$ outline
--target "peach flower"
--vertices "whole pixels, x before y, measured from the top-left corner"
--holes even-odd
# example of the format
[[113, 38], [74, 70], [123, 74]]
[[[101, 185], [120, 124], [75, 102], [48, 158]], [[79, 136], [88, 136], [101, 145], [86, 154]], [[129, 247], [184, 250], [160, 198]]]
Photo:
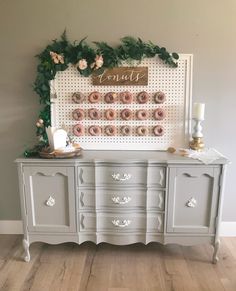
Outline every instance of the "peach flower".
[[103, 59], [103, 57], [101, 55], [97, 55], [95, 59], [95, 64], [97, 69], [102, 67], [104, 62]]
[[50, 55], [52, 59], [55, 64], [60, 64], [58, 63], [64, 64], [64, 58], [63, 56], [52, 51], [50, 51]]
[[86, 59], [81, 59], [81, 61], [80, 59], [76, 65], [76, 67], [77, 67], [81, 70], [85, 70], [86, 69], [88, 65]]

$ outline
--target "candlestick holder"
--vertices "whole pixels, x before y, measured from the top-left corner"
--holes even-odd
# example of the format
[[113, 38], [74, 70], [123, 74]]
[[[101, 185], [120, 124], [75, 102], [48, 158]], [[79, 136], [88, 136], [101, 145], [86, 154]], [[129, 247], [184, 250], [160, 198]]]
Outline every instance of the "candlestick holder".
[[196, 118], [193, 118], [194, 122], [195, 120], [195, 125], [193, 129], [195, 130], [193, 130], [192, 139], [193, 137], [192, 141], [190, 141], [189, 145], [192, 150], [201, 151], [204, 149], [204, 144], [203, 140], [202, 127], [201, 122], [204, 121]]

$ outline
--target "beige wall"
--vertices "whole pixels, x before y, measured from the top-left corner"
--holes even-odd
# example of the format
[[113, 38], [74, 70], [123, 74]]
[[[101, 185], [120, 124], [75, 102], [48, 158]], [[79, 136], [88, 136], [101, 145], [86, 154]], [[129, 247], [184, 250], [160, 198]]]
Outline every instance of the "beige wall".
[[34, 1], [30, 0], [15, 1], [11, 0], [0, 0], [0, 146], [1, 159], [0, 170], [0, 220], [20, 219], [20, 214], [16, 170], [13, 161], [24, 149], [26, 145], [34, 142], [34, 124], [38, 114], [38, 97], [33, 93], [31, 85], [34, 81], [37, 61], [33, 56], [42, 51], [51, 39], [58, 37], [66, 27], [69, 37], [73, 40], [88, 36], [90, 41], [95, 40], [104, 40], [114, 44], [124, 35], [139, 36], [145, 40], [150, 40], [166, 47], [171, 51], [194, 54], [193, 99], [206, 102], [206, 120], [204, 124], [205, 141], [208, 146], [215, 147], [229, 157], [233, 162], [228, 171], [226, 193], [224, 208], [223, 219], [227, 221], [236, 221], [236, 213], [234, 209], [236, 204], [236, 139], [235, 135], [236, 131], [236, 84], [235, 80], [236, 76], [236, 1], [232, 0], [219, 1], [215, 0], [164, 0], [149, 0], [145, 1], [133, 0], [69, 0], [65, 1], [47, 0]]

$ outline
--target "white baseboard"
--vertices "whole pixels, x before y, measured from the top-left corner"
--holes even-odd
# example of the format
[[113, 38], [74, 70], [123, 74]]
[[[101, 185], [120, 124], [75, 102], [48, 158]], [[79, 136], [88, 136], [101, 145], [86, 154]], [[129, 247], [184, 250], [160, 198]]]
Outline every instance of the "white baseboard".
[[[23, 226], [22, 221], [18, 220], [0, 220], [0, 234], [22, 234], [23, 232]], [[232, 237], [236, 236], [236, 221], [231, 222], [227, 222], [223, 221], [222, 223], [221, 221], [220, 232], [220, 236], [228, 237]]]
[[233, 237], [235, 236], [236, 238], [236, 221], [230, 222], [222, 221], [220, 227], [220, 236], [225, 237]]
[[23, 225], [21, 220], [0, 220], [0, 234], [22, 234], [23, 232]]

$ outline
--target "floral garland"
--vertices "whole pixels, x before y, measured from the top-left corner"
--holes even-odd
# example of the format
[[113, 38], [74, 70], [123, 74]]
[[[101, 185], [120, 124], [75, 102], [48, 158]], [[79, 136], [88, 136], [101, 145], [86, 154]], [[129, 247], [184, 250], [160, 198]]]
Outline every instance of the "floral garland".
[[40, 97], [40, 104], [44, 105], [39, 115], [39, 118], [36, 124], [37, 129], [36, 133], [39, 139], [39, 143], [31, 149], [25, 151], [24, 153], [25, 157], [35, 156], [44, 146], [48, 145], [48, 140], [45, 128], [51, 125], [50, 108], [50, 80], [54, 79], [57, 72], [66, 70], [69, 64], [73, 64], [82, 76], [87, 77], [96, 72], [99, 73], [103, 72], [107, 68], [111, 68], [119, 66], [124, 62], [140, 61], [144, 58], [151, 58], [157, 56], [167, 64], [173, 67], [177, 67], [177, 61], [179, 57], [177, 53], [170, 54], [164, 47], [160, 47], [149, 41], [148, 43], [143, 42], [140, 38], [127, 37], [121, 38], [121, 43], [117, 47], [113, 48], [104, 42], [94, 42], [94, 47], [88, 45], [84, 38], [78, 43], [76, 42], [72, 43], [67, 39], [66, 32], [64, 32], [59, 40], [55, 40], [50, 44], [37, 56], [40, 62], [37, 68], [37, 76], [34, 85], [34, 90]]

